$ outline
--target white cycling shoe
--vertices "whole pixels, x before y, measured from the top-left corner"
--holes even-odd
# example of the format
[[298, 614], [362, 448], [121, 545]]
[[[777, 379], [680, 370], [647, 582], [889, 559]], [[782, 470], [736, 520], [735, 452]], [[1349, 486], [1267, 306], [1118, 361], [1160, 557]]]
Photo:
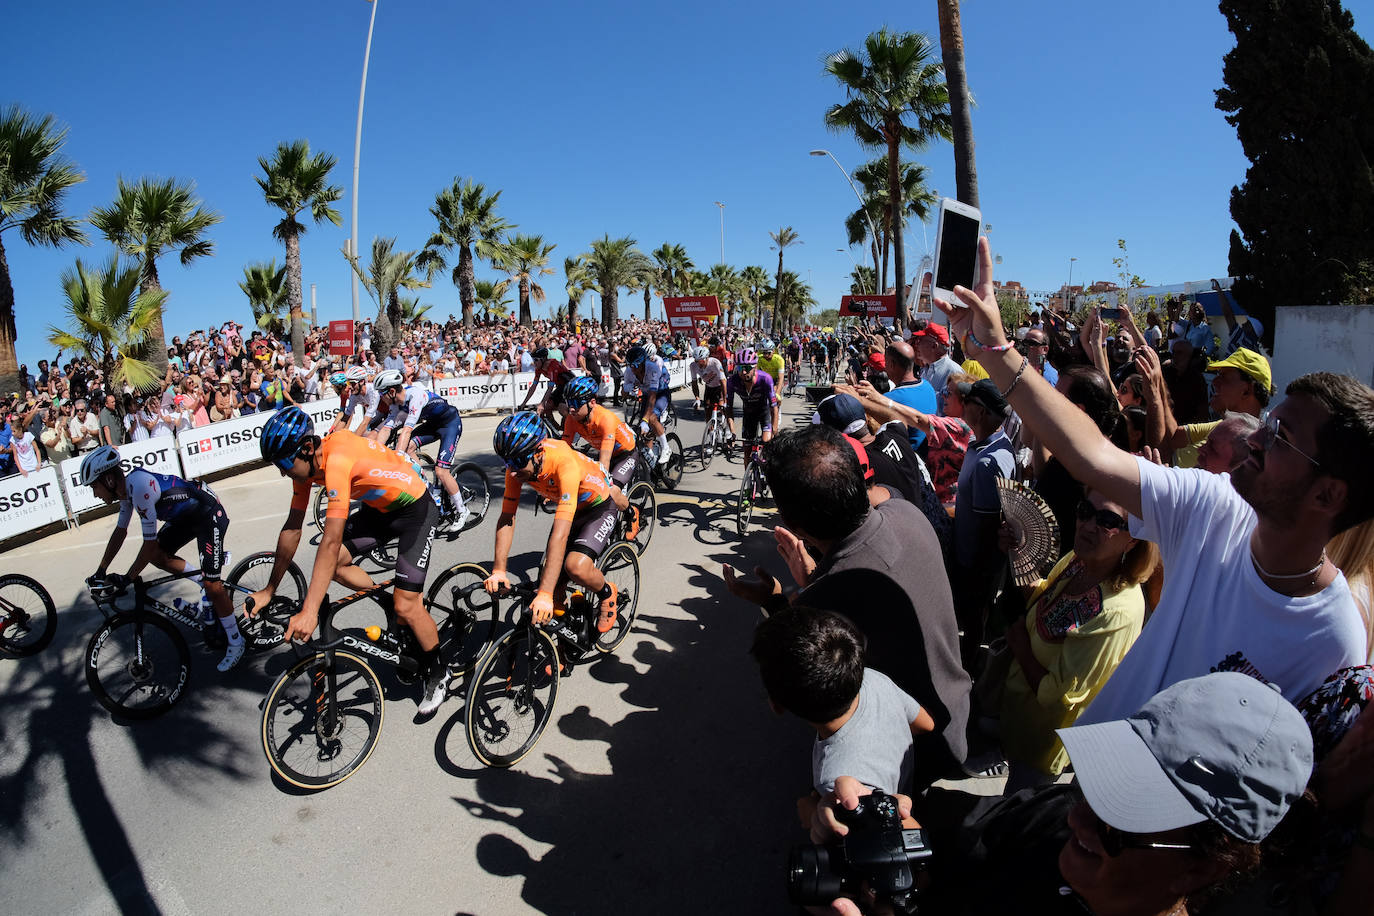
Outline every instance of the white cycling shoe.
[[246, 653], [246, 640], [241, 638], [237, 643], [229, 643], [224, 657], [217, 665], [218, 671], [222, 673], [228, 672], [238, 665]]

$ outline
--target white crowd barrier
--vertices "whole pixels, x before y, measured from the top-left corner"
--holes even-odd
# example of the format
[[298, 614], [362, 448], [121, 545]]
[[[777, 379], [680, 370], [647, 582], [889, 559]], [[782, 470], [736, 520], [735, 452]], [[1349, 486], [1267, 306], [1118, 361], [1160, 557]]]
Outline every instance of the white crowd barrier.
[[[165, 437], [129, 443], [118, 448], [125, 473], [141, 467], [155, 472], [193, 478], [260, 461], [258, 439], [271, 412], [262, 412], [181, 431], [175, 438]], [[9, 538], [103, 505], [90, 489], [80, 485], [78, 474], [82, 455], [64, 460], [60, 466], [48, 466], [26, 476], [17, 474], [0, 480], [0, 541]], [[485, 376], [471, 376], [439, 380], [428, 386], [460, 410], [515, 408], [522, 403], [536, 406], [548, 387], [547, 379], [536, 382], [533, 371]], [[336, 396], [300, 405], [314, 420], [318, 433], [328, 429], [341, 403]], [[668, 365], [673, 388], [684, 387], [689, 381], [688, 362], [680, 359]], [[601, 375], [601, 395], [608, 395], [615, 389], [608, 370]]]

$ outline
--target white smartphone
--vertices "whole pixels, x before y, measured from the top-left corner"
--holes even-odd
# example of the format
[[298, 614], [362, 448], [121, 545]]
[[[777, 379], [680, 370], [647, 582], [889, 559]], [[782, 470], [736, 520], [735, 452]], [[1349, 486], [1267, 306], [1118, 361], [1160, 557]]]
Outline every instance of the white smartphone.
[[953, 288], [958, 285], [972, 290], [977, 282], [978, 241], [981, 224], [981, 211], [951, 198], [942, 198], [939, 205], [934, 263], [933, 295], [961, 308], [964, 304], [953, 294]]

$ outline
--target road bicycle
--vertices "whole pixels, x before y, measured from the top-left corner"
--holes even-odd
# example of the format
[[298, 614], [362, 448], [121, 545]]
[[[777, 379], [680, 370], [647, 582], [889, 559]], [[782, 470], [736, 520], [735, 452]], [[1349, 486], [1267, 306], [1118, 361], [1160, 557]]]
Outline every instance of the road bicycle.
[[597, 567], [618, 590], [616, 624], [603, 634], [594, 627], [599, 611], [599, 597], [576, 586], [568, 586], [565, 612], [558, 608], [553, 619], [545, 625], [534, 625], [529, 607], [538, 587], [531, 584], [514, 585], [497, 597], [514, 599], [518, 624], [495, 642], [474, 670], [469, 686], [465, 714], [465, 729], [469, 745], [475, 757], [487, 766], [505, 768], [515, 765], [533, 749], [552, 717], [560, 679], [570, 674], [575, 666], [617, 649], [629, 634], [637, 617], [640, 577], [636, 552], [628, 542], [616, 541], [597, 560]]
[[794, 362], [789, 362], [786, 371], [786, 395], [791, 396], [795, 393], [795, 389], [799, 382], [800, 372], [799, 366]]
[[[626, 421], [632, 428], [636, 427], [643, 417], [642, 400], [638, 386], [633, 386], [633, 396], [629, 397], [624, 406], [624, 416]], [[677, 416], [671, 396], [668, 396], [666, 411], [659, 419], [666, 432], [677, 425]]]
[[[480, 525], [490, 507], [491, 493], [488, 479], [484, 470], [476, 462], [464, 462], [449, 469], [458, 484], [460, 499], [469, 512], [466, 521], [460, 529], [457, 525], [460, 514], [453, 509], [446, 490], [438, 479], [435, 459], [421, 451], [409, 456], [423, 478], [440, 511], [440, 519], [437, 534], [452, 533], [456, 535]], [[394, 544], [379, 545], [369, 554], [375, 562], [387, 567], [394, 566], [396, 558]], [[326, 490], [322, 487], [316, 489], [313, 511], [315, 524], [322, 531], [328, 498]], [[357, 507], [357, 501], [351, 501], [350, 512]]]
[[636, 443], [636, 469], [631, 479], [648, 481], [656, 487], [661, 486], [669, 491], [675, 489], [681, 481], [685, 466], [684, 450], [680, 438], [676, 433], [667, 433], [666, 438], [669, 457], [666, 462], [660, 462], [656, 445], [657, 441], [651, 431], [641, 429], [637, 432]]
[[[264, 699], [260, 734], [265, 755], [273, 771], [285, 781], [302, 789], [320, 790], [339, 784], [363, 766], [377, 744], [384, 716], [384, 691], [371, 662], [383, 662], [395, 668], [398, 681], [413, 684], [420, 676], [420, 650], [409, 628], [400, 621], [392, 605], [389, 580], [336, 600], [322, 602], [319, 612], [319, 637], [295, 649], [304, 653], [277, 678]], [[438, 628], [440, 652], [452, 674], [467, 672], [494, 632], [496, 605], [490, 601], [491, 617], [485, 618], [483, 603], [463, 601], [462, 591], [478, 589], [487, 575], [481, 567], [467, 562], [445, 571], [430, 587], [425, 603]], [[369, 599], [384, 611], [385, 627], [369, 626], [361, 630], [336, 628], [334, 619], [342, 610]]]
[[[639, 509], [640, 529], [634, 538], [629, 537], [628, 523], [622, 514], [617, 513], [614, 532], [611, 540], [625, 540], [634, 545], [638, 554], [643, 555], [652, 538], [656, 524], [657, 508], [657, 496], [654, 484], [646, 467], [646, 459], [637, 448], [635, 469], [624, 492], [630, 504]], [[556, 504], [553, 500], [546, 500], [536, 494], [533, 505], [535, 515], [555, 512]], [[595, 456], [588, 456], [595, 460]]]
[[[88, 643], [84, 663], [87, 682], [98, 701], [109, 711], [129, 719], [149, 719], [165, 713], [181, 699], [191, 676], [191, 656], [186, 640], [174, 623], [197, 633], [208, 650], [223, 651], [228, 639], [217, 618], [204, 616], [197, 601], [180, 607], [149, 597], [149, 591], [196, 574], [193, 570], [148, 581], [139, 580], [122, 584], [108, 580], [88, 580], [90, 596], [105, 618]], [[273, 551], [253, 554], [237, 564], [223, 582], [235, 605], [239, 628], [249, 651], [264, 651], [282, 643], [287, 621], [306, 593], [307, 581], [297, 565], [290, 563], [270, 605], [256, 610], [246, 604], [250, 595], [266, 586], [275, 558]], [[130, 583], [134, 590], [134, 604], [128, 611], [117, 608], [116, 599], [126, 594]]]
[[711, 413], [704, 430], [701, 442], [701, 461], [703, 470], [709, 466], [716, 453], [725, 447], [727, 439], [727, 430], [719, 402], [712, 405]]
[[743, 539], [746, 535], [754, 509], [758, 503], [767, 493], [767, 482], [761, 454], [762, 443], [759, 439], [744, 440], [741, 445], [745, 452], [745, 467], [741, 483], [736, 495], [736, 522], [738, 534]]
[[56, 610], [53, 600], [45, 588], [33, 578], [17, 573], [0, 575], [0, 655], [23, 657], [35, 654], [47, 646], [54, 636], [56, 625]]

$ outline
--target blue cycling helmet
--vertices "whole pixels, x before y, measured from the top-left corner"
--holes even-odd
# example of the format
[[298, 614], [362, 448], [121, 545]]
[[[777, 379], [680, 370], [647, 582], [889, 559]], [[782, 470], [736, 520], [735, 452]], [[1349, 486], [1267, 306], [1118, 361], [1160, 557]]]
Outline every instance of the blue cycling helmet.
[[533, 411], [524, 411], [502, 420], [493, 434], [493, 451], [504, 460], [508, 467], [520, 467], [528, 463], [547, 434], [547, 428], [542, 420]]
[[348, 383], [348, 376], [343, 372], [334, 372], [329, 377], [329, 382], [332, 386], [341, 387]]
[[571, 406], [579, 408], [593, 401], [596, 397], [600, 387], [598, 381], [589, 376], [579, 376], [569, 381], [565, 386], [564, 397], [567, 403]]
[[643, 364], [648, 358], [648, 353], [645, 347], [638, 345], [634, 345], [626, 352], [625, 357], [627, 364], [633, 368], [637, 368]]
[[284, 471], [292, 467], [303, 442], [314, 433], [313, 422], [301, 408], [291, 405], [280, 409], [270, 417], [261, 432], [259, 444], [262, 457]]

